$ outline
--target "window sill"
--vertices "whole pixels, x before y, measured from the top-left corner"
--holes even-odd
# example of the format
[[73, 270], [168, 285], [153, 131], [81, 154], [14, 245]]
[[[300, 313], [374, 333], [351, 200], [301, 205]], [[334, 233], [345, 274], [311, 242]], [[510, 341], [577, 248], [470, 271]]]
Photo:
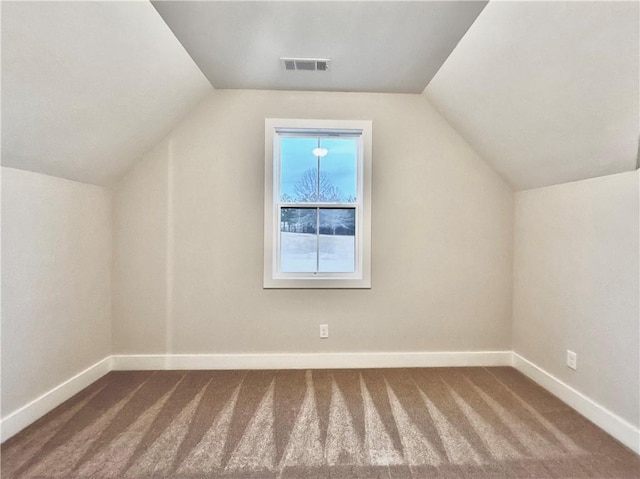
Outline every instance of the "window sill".
[[330, 278], [286, 279], [264, 278], [263, 289], [371, 289], [371, 283], [370, 279], [342, 279]]

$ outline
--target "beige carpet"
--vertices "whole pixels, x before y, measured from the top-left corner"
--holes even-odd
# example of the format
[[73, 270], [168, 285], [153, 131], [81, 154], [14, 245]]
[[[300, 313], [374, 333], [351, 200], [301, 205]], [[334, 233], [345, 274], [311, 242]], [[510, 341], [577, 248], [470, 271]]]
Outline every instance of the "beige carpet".
[[2, 479], [69, 478], [126, 478], [169, 479], [219, 477], [242, 478], [557, 478], [640, 478], [640, 458], [512, 368], [422, 369], [275, 371], [198, 371], [112, 372], [1, 446]]

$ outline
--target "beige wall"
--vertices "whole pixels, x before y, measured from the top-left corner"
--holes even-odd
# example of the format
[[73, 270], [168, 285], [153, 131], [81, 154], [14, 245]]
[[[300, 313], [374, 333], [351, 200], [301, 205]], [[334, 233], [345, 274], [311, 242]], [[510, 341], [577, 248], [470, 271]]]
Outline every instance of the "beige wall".
[[2, 167], [2, 417], [7, 415], [110, 354], [111, 278], [111, 192], [103, 188], [29, 172]]
[[[114, 235], [115, 242], [113, 343], [114, 353], [178, 353], [269, 352], [495, 350], [510, 349], [513, 209], [513, 195], [509, 187], [469, 147], [421, 95], [235, 91], [215, 91], [119, 184], [115, 192]], [[373, 119], [373, 181], [372, 290], [266, 290], [262, 289], [263, 225], [264, 118]], [[318, 339], [318, 323], [330, 323], [330, 339]]]
[[[515, 351], [608, 409], [635, 425], [640, 423], [638, 407], [640, 383], [639, 328], [639, 206], [638, 175], [637, 171], [516, 193], [516, 204], [513, 344]], [[578, 352], [578, 368], [575, 372], [565, 366], [566, 349]]]
[[113, 222], [114, 231], [113, 254], [113, 299], [112, 336], [116, 351], [126, 351], [141, 354], [164, 351], [166, 334], [167, 288], [167, 233], [168, 219], [167, 214], [168, 174], [166, 149], [164, 142], [134, 166], [127, 176], [121, 180], [114, 195]]

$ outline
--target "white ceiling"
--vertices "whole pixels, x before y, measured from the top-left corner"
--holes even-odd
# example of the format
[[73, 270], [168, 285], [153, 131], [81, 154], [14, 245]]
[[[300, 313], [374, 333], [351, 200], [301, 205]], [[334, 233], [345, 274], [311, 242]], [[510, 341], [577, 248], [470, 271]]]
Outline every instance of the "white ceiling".
[[[421, 93], [487, 2], [432, 1], [424, 2], [330, 2], [326, 1], [304, 2], [239, 2], [163, 1], [153, 1], [153, 4], [215, 88], [396, 92], [401, 93]], [[285, 71], [279, 61], [280, 57], [317, 57], [332, 59], [328, 72]]]
[[2, 165], [102, 185], [110, 184], [165, 135], [212, 87], [149, 2], [12, 2], [2, 1]]
[[640, 56], [639, 2], [490, 2], [424, 92], [429, 99], [480, 154], [517, 189], [525, 189], [633, 170], [636, 166], [640, 127], [639, 68]]

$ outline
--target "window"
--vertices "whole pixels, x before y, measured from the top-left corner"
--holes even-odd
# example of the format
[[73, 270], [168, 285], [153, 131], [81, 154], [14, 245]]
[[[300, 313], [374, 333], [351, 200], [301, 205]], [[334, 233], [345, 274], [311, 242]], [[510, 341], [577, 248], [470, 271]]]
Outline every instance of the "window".
[[366, 121], [300, 120], [266, 119], [265, 124], [265, 233], [264, 288], [370, 288], [370, 258], [371, 138], [372, 122]]

